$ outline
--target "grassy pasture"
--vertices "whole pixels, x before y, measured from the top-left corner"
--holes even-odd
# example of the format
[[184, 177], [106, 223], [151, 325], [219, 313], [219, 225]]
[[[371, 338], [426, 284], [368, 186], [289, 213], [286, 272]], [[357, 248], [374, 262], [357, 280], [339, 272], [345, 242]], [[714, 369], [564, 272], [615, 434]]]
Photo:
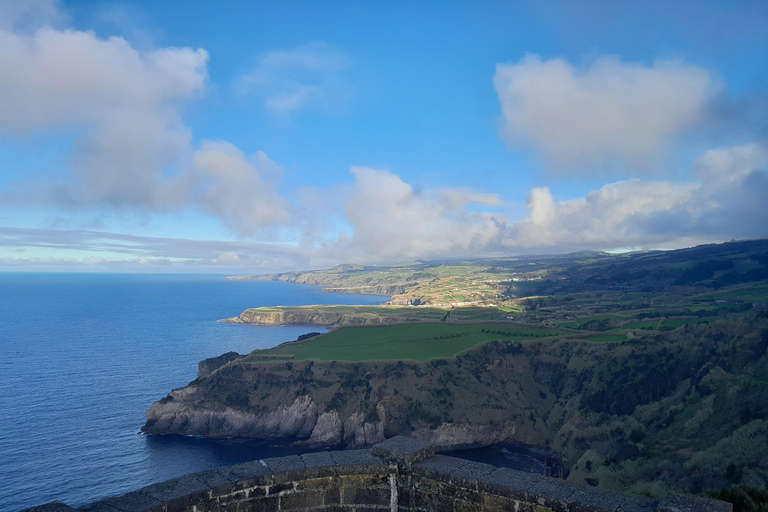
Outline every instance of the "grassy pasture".
[[661, 324], [661, 328], [668, 328], [675, 329], [684, 325], [692, 325], [706, 323], [712, 323], [716, 322], [720, 318], [716, 317], [705, 317], [701, 318], [668, 318], [664, 320]]
[[768, 286], [763, 282], [758, 283], [750, 283], [726, 290], [702, 295], [698, 298], [705, 298], [727, 300], [741, 300], [756, 303], [764, 303], [768, 302]]
[[570, 334], [562, 330], [513, 324], [488, 323], [470, 324], [405, 324], [389, 326], [363, 327], [345, 327], [305, 341], [288, 343], [271, 349], [253, 352], [245, 362], [269, 362], [293, 360], [320, 360], [355, 361], [378, 360], [414, 360], [421, 361], [439, 358], [448, 358], [483, 342], [494, 340], [522, 342]]
[[499, 308], [483, 307], [463, 307], [451, 309], [450, 316], [451, 319], [465, 322], [479, 322], [499, 319], [504, 316]]
[[632, 321], [627, 323], [622, 326], [622, 329], [631, 330], [633, 329], [650, 330], [656, 329], [659, 323], [660, 319], [658, 318], [653, 318], [653, 319], [638, 321]]
[[600, 334], [581, 339], [581, 340], [596, 343], [610, 343], [626, 341], [628, 336], [620, 334]]

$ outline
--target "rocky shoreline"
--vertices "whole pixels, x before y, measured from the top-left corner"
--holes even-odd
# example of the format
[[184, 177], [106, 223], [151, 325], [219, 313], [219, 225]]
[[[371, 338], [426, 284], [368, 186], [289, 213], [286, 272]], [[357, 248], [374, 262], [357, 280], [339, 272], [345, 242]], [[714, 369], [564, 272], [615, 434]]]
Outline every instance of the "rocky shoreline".
[[[477, 448], [512, 440], [529, 445], [543, 446], [560, 456], [571, 481], [636, 492], [662, 492], [666, 489], [719, 488], [728, 486], [726, 467], [745, 459], [729, 446], [742, 446], [748, 439], [756, 461], [766, 452], [768, 421], [742, 412], [762, 407], [761, 395], [740, 394], [739, 403], [731, 399], [728, 390], [739, 389], [757, 365], [764, 365], [768, 323], [745, 319], [670, 331], [615, 344], [560, 339], [525, 343], [491, 341], [451, 358], [426, 361], [382, 361], [352, 362], [222, 357], [202, 363], [199, 378], [148, 408], [145, 433], [191, 435], [218, 438], [270, 438], [329, 447], [362, 448], [398, 435], [428, 441], [442, 450]], [[745, 481], [763, 486], [763, 475], [757, 462], [743, 472]], [[743, 354], [755, 354], [758, 363], [744, 367]], [[680, 430], [690, 433], [687, 437], [669, 435]], [[705, 431], [707, 442], [697, 441]]]

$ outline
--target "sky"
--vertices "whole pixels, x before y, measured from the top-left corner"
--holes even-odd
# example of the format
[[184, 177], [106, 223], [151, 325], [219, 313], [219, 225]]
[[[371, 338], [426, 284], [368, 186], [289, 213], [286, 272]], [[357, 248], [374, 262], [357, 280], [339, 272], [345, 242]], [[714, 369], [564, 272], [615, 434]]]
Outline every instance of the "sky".
[[417, 260], [481, 258], [593, 250], [616, 251], [677, 248], [722, 241], [768, 237], [768, 1], [750, 1], [365, 1], [187, 1], [0, 0], [0, 271], [92, 271], [254, 273], [327, 267], [343, 263], [386, 264]]

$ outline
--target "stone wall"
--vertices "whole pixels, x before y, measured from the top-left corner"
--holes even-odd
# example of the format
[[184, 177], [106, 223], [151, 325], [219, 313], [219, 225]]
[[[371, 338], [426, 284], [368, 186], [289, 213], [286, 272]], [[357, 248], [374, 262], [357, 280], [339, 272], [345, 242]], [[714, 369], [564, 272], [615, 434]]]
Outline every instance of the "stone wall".
[[441, 511], [586, 512], [731, 512], [731, 504], [671, 492], [663, 501], [567, 483], [561, 480], [435, 454], [435, 446], [407, 438], [395, 437], [366, 450], [329, 451], [255, 461], [210, 470], [159, 483], [118, 497], [110, 498], [75, 509], [57, 502], [28, 509], [25, 512], [156, 512], [341, 511], [387, 511], [418, 512]]

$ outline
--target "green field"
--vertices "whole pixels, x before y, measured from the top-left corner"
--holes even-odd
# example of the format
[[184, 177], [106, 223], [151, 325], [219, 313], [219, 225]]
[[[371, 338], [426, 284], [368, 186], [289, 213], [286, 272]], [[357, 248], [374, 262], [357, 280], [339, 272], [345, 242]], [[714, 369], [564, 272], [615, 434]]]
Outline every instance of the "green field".
[[500, 319], [504, 316], [499, 309], [490, 307], [462, 307], [452, 309], [449, 316], [451, 320], [466, 322], [480, 322]]
[[616, 334], [599, 334], [601, 335], [596, 335], [585, 338], [583, 338], [583, 341], [591, 342], [596, 343], [613, 343], [620, 342], [628, 340], [627, 339], [626, 335]]
[[409, 324], [374, 327], [346, 327], [305, 341], [288, 343], [275, 348], [251, 353], [245, 362], [269, 362], [280, 361], [279, 356], [285, 356], [285, 360], [318, 360], [355, 361], [378, 360], [414, 360], [421, 361], [439, 358], [448, 358], [486, 341], [499, 340], [514, 342], [530, 341], [542, 338], [569, 335], [567, 331], [515, 324], [481, 323], [477, 324]]
[[750, 283], [722, 291], [698, 296], [701, 298], [706, 298], [722, 300], [741, 300], [756, 303], [764, 303], [768, 302], [768, 286], [763, 282], [759, 283]]
[[713, 323], [720, 318], [714, 317], [705, 317], [703, 318], [669, 318], [664, 320], [661, 324], [661, 328], [675, 329], [684, 325], [692, 325], [704, 323]]

